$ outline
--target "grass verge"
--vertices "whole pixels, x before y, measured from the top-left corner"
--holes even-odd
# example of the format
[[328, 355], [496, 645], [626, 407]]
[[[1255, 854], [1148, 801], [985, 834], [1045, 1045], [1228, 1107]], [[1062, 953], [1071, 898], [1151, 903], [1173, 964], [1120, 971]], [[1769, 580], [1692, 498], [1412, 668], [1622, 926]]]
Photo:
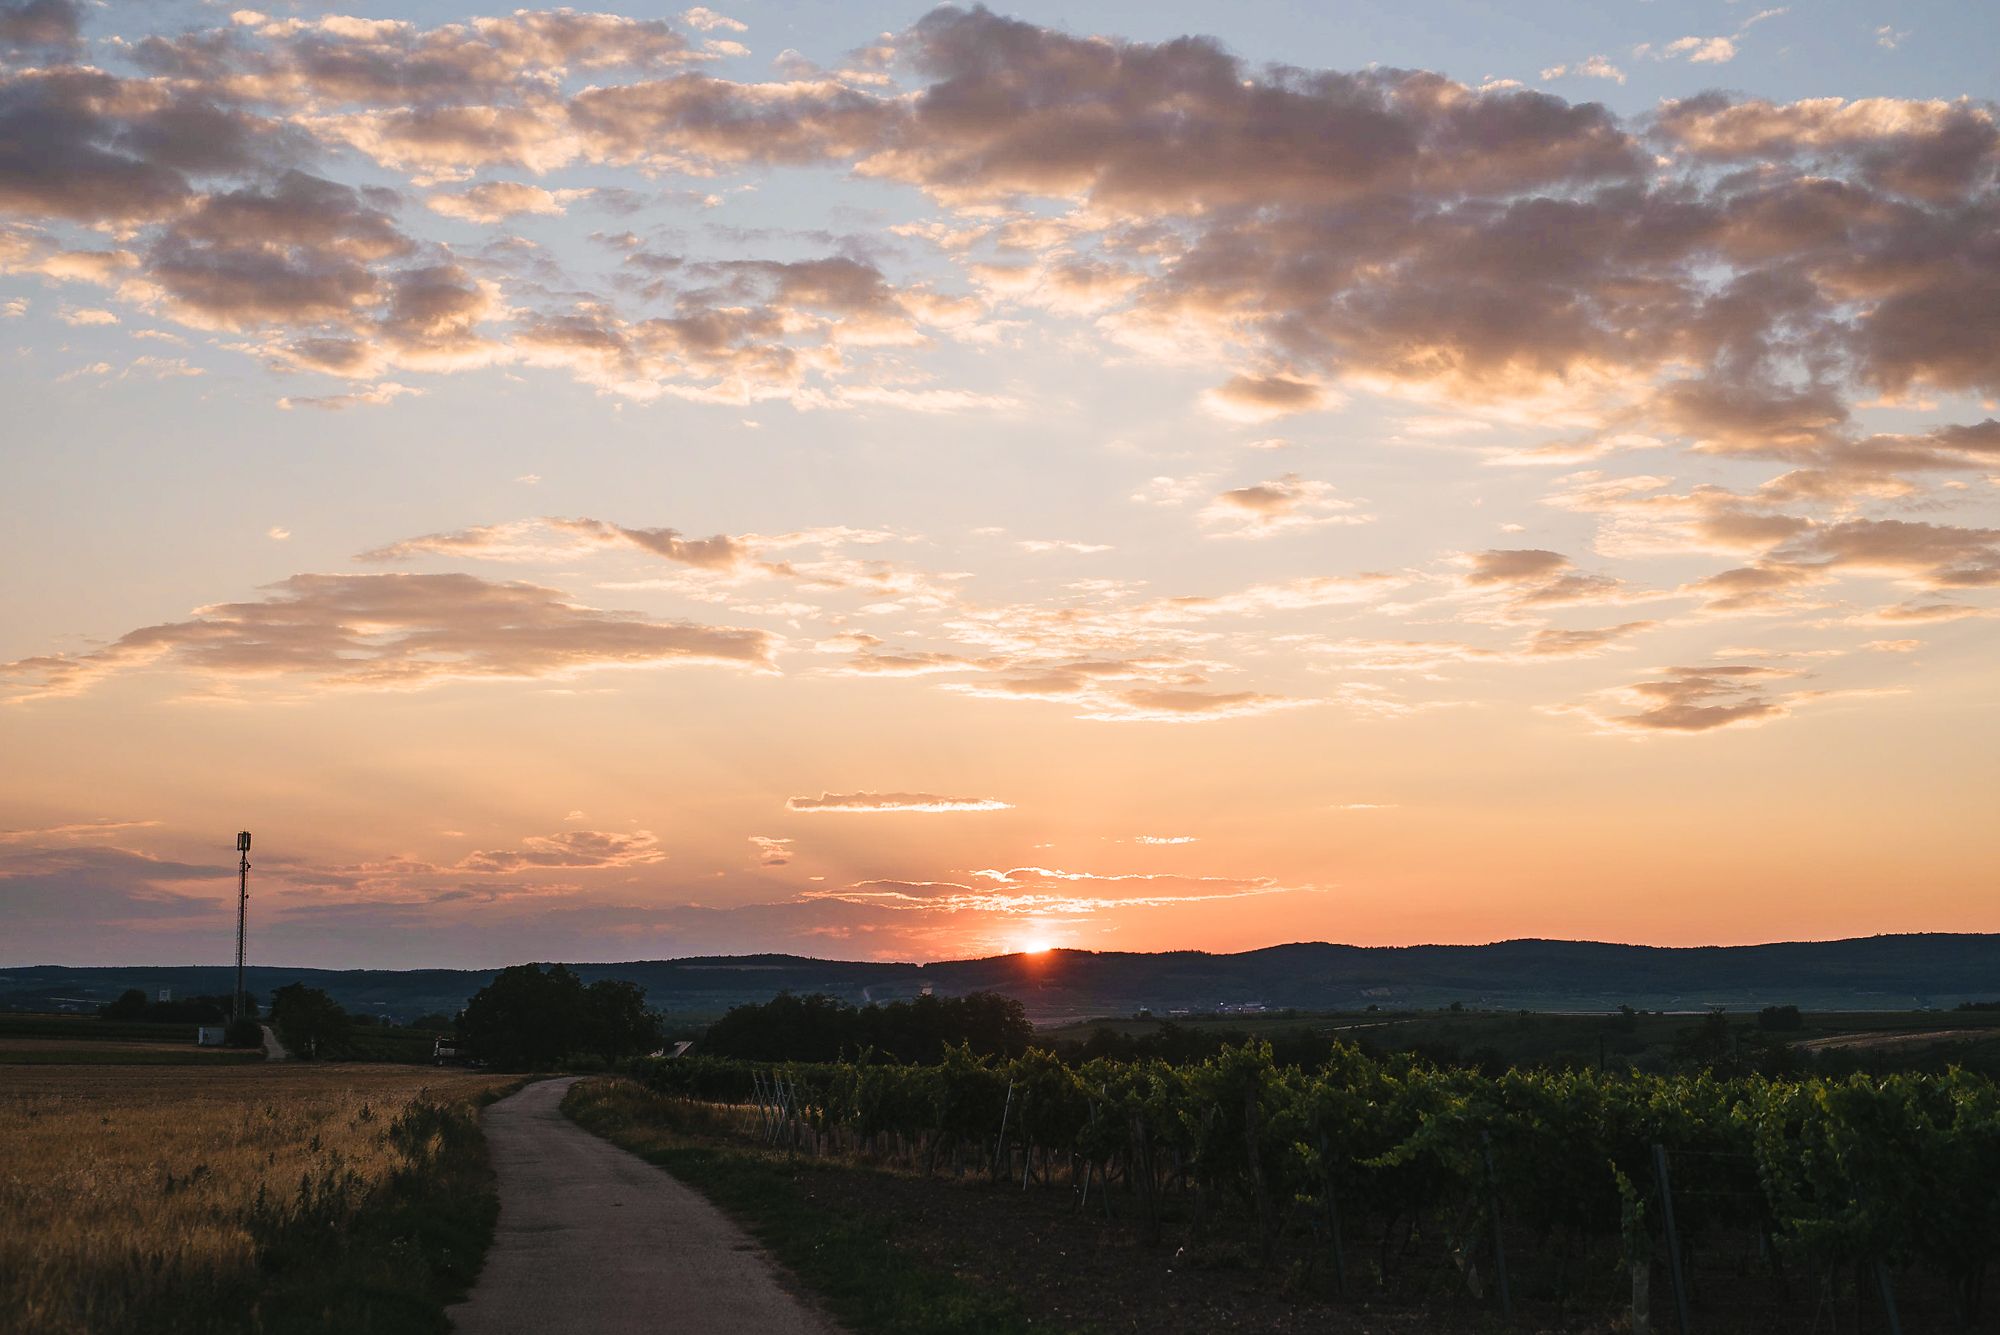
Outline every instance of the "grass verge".
[[658, 1165], [711, 1200], [745, 1227], [854, 1335], [1007, 1335], [1084, 1329], [1031, 1320], [1019, 1302], [938, 1265], [906, 1245], [908, 1220], [842, 1193], [843, 1168], [730, 1140], [725, 1127], [704, 1107], [655, 1095], [622, 1078], [580, 1081], [567, 1093], [561, 1109], [581, 1126]]

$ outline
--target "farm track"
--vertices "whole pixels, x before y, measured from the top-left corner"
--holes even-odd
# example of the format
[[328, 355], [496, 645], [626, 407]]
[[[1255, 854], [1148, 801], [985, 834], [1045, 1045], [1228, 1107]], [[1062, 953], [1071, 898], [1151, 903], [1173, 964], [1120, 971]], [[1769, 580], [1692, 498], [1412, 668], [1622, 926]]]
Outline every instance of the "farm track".
[[1976, 1028], [1956, 1028], [1915, 1032], [1910, 1031], [1862, 1032], [1843, 1034], [1802, 1041], [1794, 1046], [1803, 1051], [1852, 1050], [1889, 1050], [1930, 1045], [1947, 1042], [1976, 1040], [1990, 1035], [1990, 1029]]
[[837, 1329], [787, 1289], [756, 1243], [709, 1202], [661, 1170], [577, 1127], [558, 1110], [573, 1077], [534, 1084], [489, 1107], [482, 1116], [498, 1181], [501, 1210], [497, 1234], [471, 1296], [448, 1312], [459, 1335], [524, 1335], [558, 1330], [576, 1335], [620, 1335], [668, 1331], [690, 1335], [837, 1335]]

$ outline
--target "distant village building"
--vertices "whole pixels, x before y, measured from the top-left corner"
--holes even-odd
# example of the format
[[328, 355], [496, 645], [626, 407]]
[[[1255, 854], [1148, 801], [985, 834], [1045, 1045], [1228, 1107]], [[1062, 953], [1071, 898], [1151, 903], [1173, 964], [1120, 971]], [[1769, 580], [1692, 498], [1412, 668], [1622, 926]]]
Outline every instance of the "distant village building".
[[200, 1026], [197, 1030], [197, 1045], [203, 1047], [220, 1047], [225, 1045], [226, 1037], [226, 1029], [221, 1026]]

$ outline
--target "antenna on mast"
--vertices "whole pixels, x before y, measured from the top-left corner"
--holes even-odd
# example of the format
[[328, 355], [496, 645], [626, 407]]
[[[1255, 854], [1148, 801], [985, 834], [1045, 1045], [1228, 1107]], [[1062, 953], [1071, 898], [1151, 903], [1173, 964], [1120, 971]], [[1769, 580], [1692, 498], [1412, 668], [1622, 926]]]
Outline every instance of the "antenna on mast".
[[232, 1019], [246, 1019], [246, 998], [244, 978], [245, 962], [245, 935], [247, 920], [247, 875], [250, 868], [248, 853], [251, 846], [251, 832], [243, 831], [237, 834], [236, 847], [240, 854], [239, 877], [239, 908], [236, 953], [236, 970], [235, 991], [232, 1006]]

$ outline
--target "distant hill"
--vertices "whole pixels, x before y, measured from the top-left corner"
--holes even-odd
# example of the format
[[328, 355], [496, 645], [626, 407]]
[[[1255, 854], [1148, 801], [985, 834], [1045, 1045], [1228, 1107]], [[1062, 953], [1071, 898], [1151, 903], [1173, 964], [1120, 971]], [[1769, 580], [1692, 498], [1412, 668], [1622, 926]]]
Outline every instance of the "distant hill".
[[[1093, 1016], [1254, 1005], [1308, 1009], [1421, 1008], [1460, 1002], [1470, 1007], [1556, 1011], [1608, 1010], [1622, 1004], [1650, 1010], [1749, 1009], [1782, 1002], [1820, 1010], [1907, 1009], [2000, 998], [2000, 934], [1924, 934], [1749, 946], [1670, 948], [1530, 939], [1473, 946], [1362, 947], [1307, 942], [1236, 954], [1055, 951], [918, 965], [763, 955], [573, 965], [585, 981], [618, 977], [643, 986], [651, 1004], [678, 1016], [707, 1016], [784, 991], [825, 993], [858, 1003], [912, 997], [927, 987], [946, 996], [987, 989], [1018, 997], [1041, 1023]], [[316, 970], [259, 965], [248, 969], [248, 987], [260, 997], [296, 980], [324, 989], [351, 1010], [406, 1020], [427, 1012], [453, 1012], [494, 974], [489, 970]], [[230, 992], [233, 971], [225, 966], [0, 967], [0, 1009], [88, 1009], [132, 987], [182, 996]]]

